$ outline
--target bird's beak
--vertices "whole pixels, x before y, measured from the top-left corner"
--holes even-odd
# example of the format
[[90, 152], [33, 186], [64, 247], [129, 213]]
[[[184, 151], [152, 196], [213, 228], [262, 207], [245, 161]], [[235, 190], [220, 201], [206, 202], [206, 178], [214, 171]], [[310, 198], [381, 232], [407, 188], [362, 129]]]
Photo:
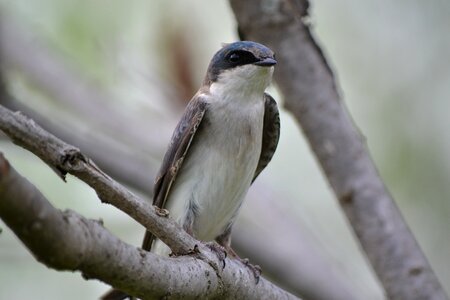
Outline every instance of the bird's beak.
[[268, 57], [266, 58], [265, 58], [261, 60], [254, 63], [254, 65], [263, 66], [272, 66], [276, 64], [278, 62], [273, 58]]

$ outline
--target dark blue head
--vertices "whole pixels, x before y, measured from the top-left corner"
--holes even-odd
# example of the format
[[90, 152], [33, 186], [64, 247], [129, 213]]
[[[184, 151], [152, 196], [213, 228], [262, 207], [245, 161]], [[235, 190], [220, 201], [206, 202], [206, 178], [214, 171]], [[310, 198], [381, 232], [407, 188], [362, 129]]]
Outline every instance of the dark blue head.
[[205, 80], [205, 84], [210, 84], [216, 81], [222, 72], [228, 70], [238, 67], [250, 64], [265, 67], [269, 67], [274, 65], [277, 63], [273, 51], [264, 45], [250, 41], [240, 41], [228, 44], [227, 44], [214, 55], [210, 63]]

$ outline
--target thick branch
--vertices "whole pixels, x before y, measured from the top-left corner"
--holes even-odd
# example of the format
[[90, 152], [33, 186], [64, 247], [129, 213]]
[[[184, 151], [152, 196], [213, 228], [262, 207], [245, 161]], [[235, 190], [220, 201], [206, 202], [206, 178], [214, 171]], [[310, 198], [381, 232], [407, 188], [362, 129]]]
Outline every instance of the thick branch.
[[217, 272], [207, 263], [192, 256], [186, 256], [175, 258], [166, 258], [138, 249], [119, 240], [103, 227], [100, 222], [87, 219], [72, 211], [62, 212], [54, 208], [36, 188], [13, 169], [0, 152], [0, 216], [32, 252], [37, 259], [49, 267], [61, 270], [80, 270], [85, 278], [97, 278], [136, 296], [146, 299], [170, 297], [175, 299], [196, 297], [204, 299], [212, 298], [233, 299], [237, 298], [256, 299], [267, 297], [274, 299], [297, 299], [291, 295], [277, 288], [264, 279], [256, 286], [254, 280], [252, 273], [241, 271], [242, 266], [231, 260], [226, 261], [226, 268], [221, 272]]
[[308, 1], [304, 0], [241, 1], [237, 0], [229, 0], [238, 21], [240, 32], [245, 38], [261, 42], [272, 48], [277, 54], [278, 65], [275, 74], [275, 79], [285, 98], [285, 105], [293, 114], [300, 124], [330, 183], [375, 271], [380, 279], [390, 299], [446, 299], [444, 291], [404, 221], [399, 211], [380, 178], [367, 150], [364, 140], [354, 125], [337, 92], [334, 77], [319, 47], [314, 40], [307, 25], [303, 22], [307, 17]]

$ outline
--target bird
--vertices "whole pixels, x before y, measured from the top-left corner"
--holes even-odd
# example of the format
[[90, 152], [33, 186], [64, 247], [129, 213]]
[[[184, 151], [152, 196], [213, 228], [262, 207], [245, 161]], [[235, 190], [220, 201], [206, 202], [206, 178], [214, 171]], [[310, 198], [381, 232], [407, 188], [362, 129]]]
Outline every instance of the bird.
[[[175, 219], [187, 233], [204, 242], [215, 242], [221, 246], [229, 256], [239, 258], [231, 247], [231, 230], [248, 190], [257, 177], [272, 159], [278, 144], [280, 133], [280, 123], [279, 112], [276, 101], [264, 91], [270, 84], [276, 63], [275, 54], [270, 48], [252, 41], [238, 41], [224, 45], [212, 58], [202, 85], [187, 105], [181, 119], [175, 129], [154, 184], [153, 205], [168, 210], [171, 217]], [[162, 255], [168, 255], [171, 250], [151, 233], [147, 231], [141, 248]], [[127, 294], [115, 289], [100, 298], [106, 300], [115, 300], [128, 298]]]

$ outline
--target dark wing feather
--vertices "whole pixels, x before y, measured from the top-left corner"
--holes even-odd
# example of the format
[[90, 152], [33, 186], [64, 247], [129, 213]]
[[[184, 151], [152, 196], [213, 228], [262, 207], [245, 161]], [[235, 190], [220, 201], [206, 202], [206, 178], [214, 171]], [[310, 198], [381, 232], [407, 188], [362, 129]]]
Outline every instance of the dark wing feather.
[[253, 182], [261, 172], [268, 164], [271, 160], [276, 149], [278, 144], [280, 133], [280, 122], [279, 113], [278, 109], [277, 104], [273, 98], [268, 94], [264, 92], [265, 103], [265, 107], [263, 129], [262, 147], [259, 161], [254, 175]]
[[[160, 169], [155, 181], [154, 190], [153, 205], [162, 208], [164, 208], [166, 201], [172, 185], [182, 165], [183, 161], [190, 146], [197, 130], [200, 125], [207, 108], [207, 104], [204, 98], [200, 96], [195, 96], [189, 103], [184, 113], [173, 134], [172, 138]], [[147, 231], [143, 243], [142, 248], [149, 251], [154, 238], [153, 234]]]

